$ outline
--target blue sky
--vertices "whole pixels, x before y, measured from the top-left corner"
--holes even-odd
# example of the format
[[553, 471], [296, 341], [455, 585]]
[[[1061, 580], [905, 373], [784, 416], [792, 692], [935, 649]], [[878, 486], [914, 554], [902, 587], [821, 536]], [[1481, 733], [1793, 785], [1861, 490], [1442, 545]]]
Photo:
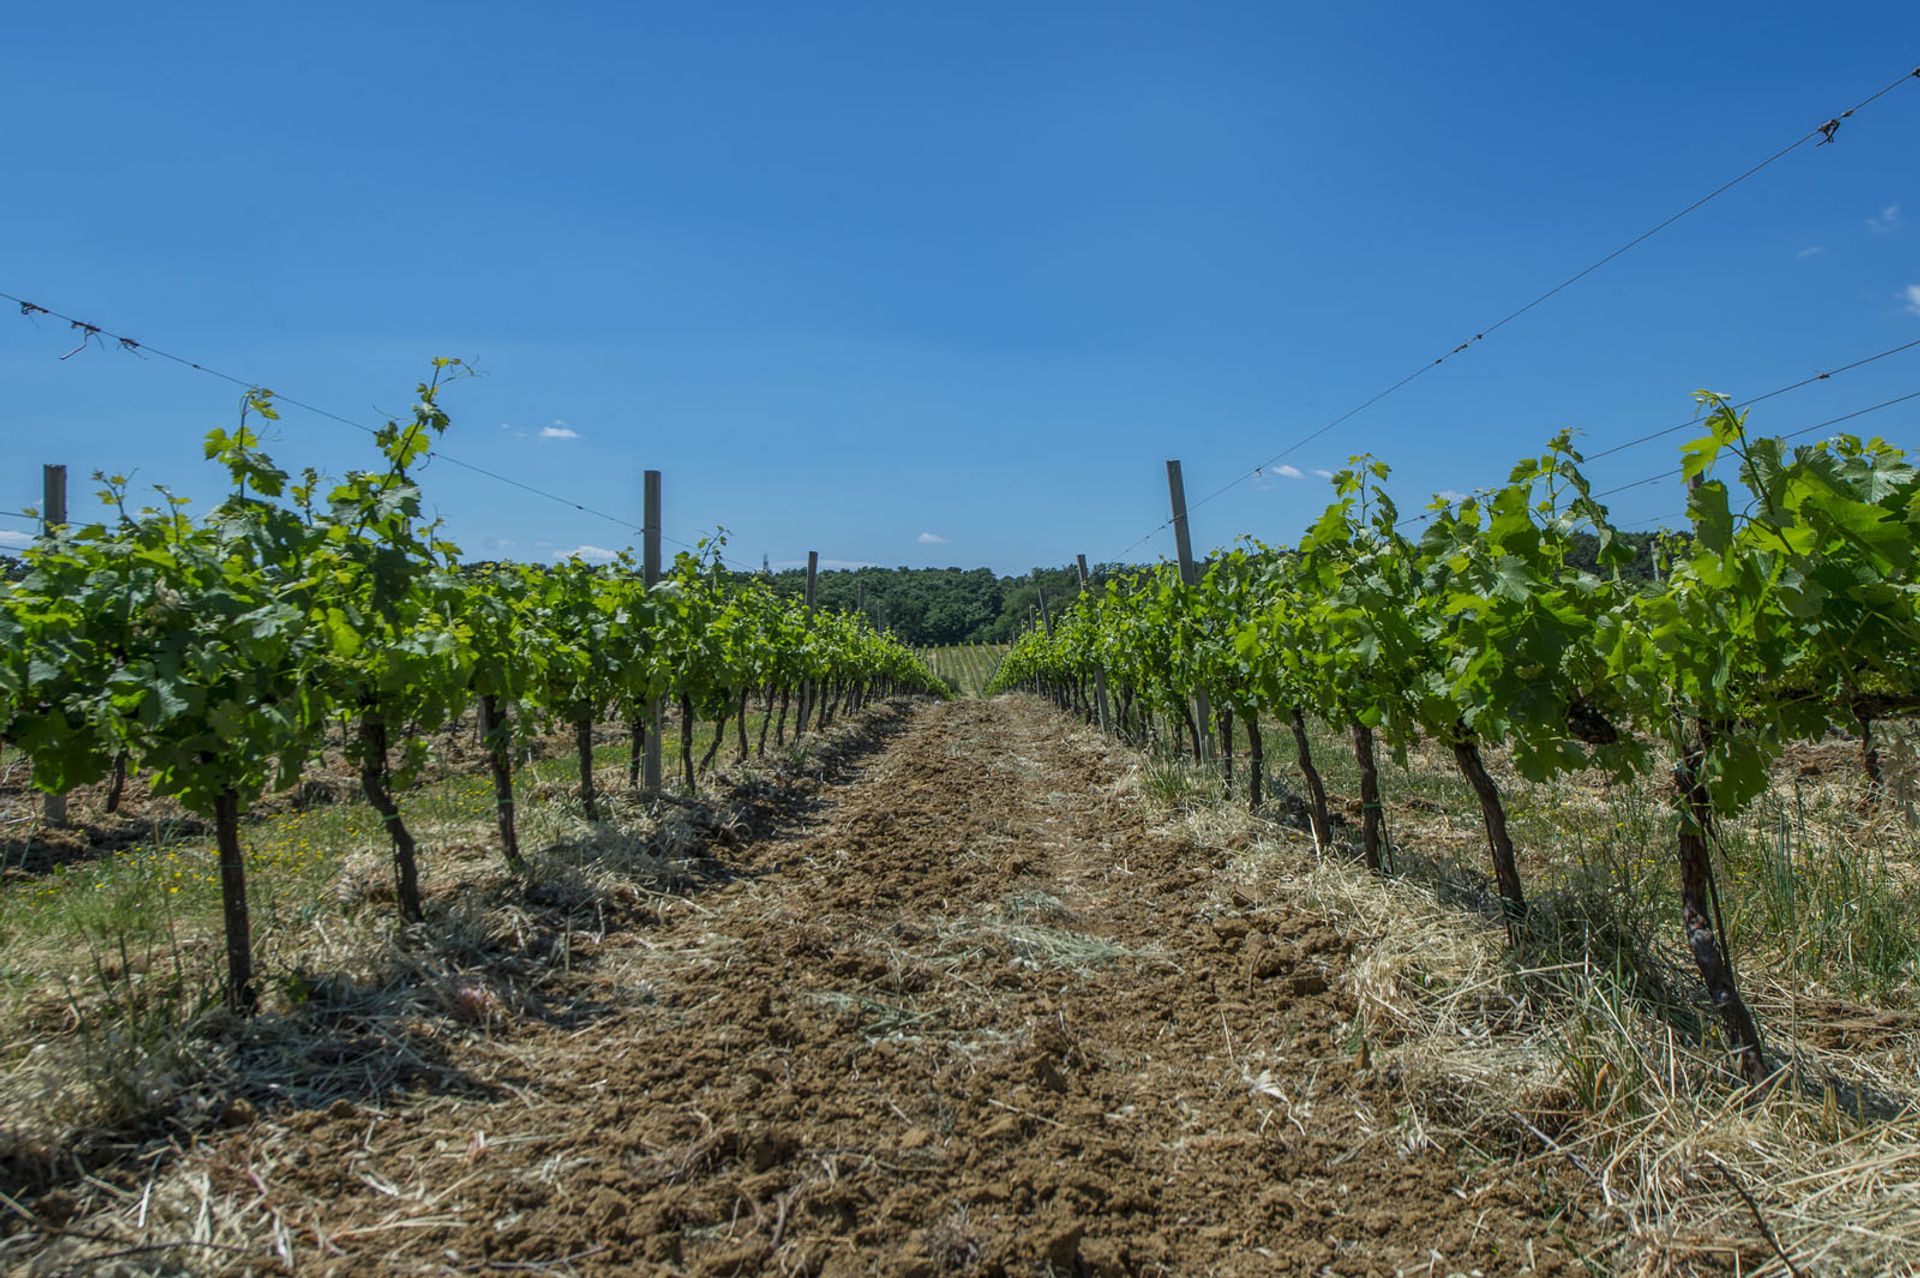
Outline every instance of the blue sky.
[[[1002, 570], [1116, 556], [1166, 517], [1163, 458], [1183, 458], [1190, 496], [1203, 496], [1920, 61], [1920, 6], [1869, 1], [1836, 9], [1794, 4], [889, 4], [33, 5], [13, 15], [0, 51], [9, 122], [0, 133], [0, 288], [367, 423], [404, 410], [430, 356], [466, 356], [487, 374], [450, 390], [448, 453], [638, 522], [641, 470], [665, 471], [667, 533], [687, 541], [725, 524], [733, 560], [986, 565]], [[1324, 503], [1323, 471], [1364, 450], [1390, 460], [1403, 505], [1493, 482], [1563, 425], [1581, 429], [1591, 450], [1686, 418], [1695, 386], [1748, 395], [1920, 335], [1920, 79], [1850, 120], [1832, 147], [1807, 147], [1334, 432], [1194, 513], [1195, 541], [1290, 540]], [[0, 314], [0, 508], [37, 502], [40, 463], [103, 469], [216, 499], [200, 436], [234, 419], [236, 388], [165, 362], [76, 344], [63, 324]], [[469, 555], [537, 558], [632, 540], [622, 527], [443, 465], [423, 479]], [[1920, 387], [1920, 349], [1761, 407], [1755, 426], [1788, 431]], [[367, 440], [345, 427], [289, 409], [276, 455], [336, 473], [368, 461]], [[1601, 487], [1665, 469], [1679, 437], [1595, 463]], [[1657, 484], [1614, 500], [1625, 526], [1676, 514], [1682, 499]], [[1857, 423], [1902, 444], [1920, 444], [1919, 400]], [[1172, 553], [1164, 531], [1128, 557]]]

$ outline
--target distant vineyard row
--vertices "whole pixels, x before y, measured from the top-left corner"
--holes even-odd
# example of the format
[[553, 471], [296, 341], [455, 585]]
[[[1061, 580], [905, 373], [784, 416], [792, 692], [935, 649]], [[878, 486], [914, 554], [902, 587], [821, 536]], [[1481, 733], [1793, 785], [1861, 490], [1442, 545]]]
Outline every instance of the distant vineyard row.
[[991, 681], [1009, 645], [1001, 644], [970, 644], [950, 647], [939, 647], [920, 650], [919, 655], [926, 666], [957, 693], [968, 696], [981, 696]]

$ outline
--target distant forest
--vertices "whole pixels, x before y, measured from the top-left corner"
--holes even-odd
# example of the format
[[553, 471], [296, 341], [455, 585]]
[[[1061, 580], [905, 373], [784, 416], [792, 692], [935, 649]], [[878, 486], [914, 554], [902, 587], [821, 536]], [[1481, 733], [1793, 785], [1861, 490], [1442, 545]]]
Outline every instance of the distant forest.
[[[996, 576], [989, 568], [865, 568], [819, 572], [816, 585], [817, 606], [852, 612], [863, 602], [874, 623], [891, 629], [904, 641], [915, 646], [1008, 642], [1021, 633], [1043, 590], [1052, 608], [1062, 605], [1079, 595], [1076, 568], [1037, 569], [1019, 577]], [[805, 571], [797, 569], [773, 574], [774, 587], [782, 593], [803, 594]], [[1095, 585], [1107, 579], [1109, 568], [1103, 565], [1093, 572]]]

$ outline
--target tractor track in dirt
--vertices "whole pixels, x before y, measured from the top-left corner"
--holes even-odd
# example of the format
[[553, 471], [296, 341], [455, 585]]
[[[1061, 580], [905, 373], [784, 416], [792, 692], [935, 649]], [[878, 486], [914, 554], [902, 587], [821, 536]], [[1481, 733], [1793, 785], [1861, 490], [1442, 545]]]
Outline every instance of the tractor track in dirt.
[[468, 1068], [497, 1084], [491, 1096], [400, 1098], [378, 1110], [346, 1103], [208, 1137], [189, 1156], [215, 1184], [256, 1177], [261, 1220], [279, 1220], [301, 1273], [936, 1274], [1575, 1273], [1607, 1243], [1571, 1174], [1556, 1162], [1481, 1161], [1407, 1138], [1395, 1116], [1404, 1096], [1392, 1071], [1366, 1069], [1349, 1043], [1351, 942], [1318, 918], [1208, 893], [1221, 858], [1156, 825], [1125, 779], [1130, 757], [1031, 700], [927, 704], [804, 822], [727, 853], [731, 877], [661, 905], [655, 923], [612, 931], [574, 977], [580, 997], [610, 1010], [583, 1027], [531, 1022], [506, 1027]]

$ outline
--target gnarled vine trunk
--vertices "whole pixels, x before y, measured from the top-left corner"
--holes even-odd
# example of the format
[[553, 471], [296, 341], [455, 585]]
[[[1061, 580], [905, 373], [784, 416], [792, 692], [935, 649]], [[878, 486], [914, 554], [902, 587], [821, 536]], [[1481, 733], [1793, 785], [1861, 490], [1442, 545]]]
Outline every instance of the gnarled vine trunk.
[[1331, 824], [1324, 785], [1312, 758], [1311, 746], [1302, 712], [1296, 709], [1291, 712], [1290, 725], [1296, 745], [1297, 762], [1308, 790], [1311, 827], [1317, 850], [1323, 852], [1330, 851], [1332, 844]]
[[[1190, 705], [1183, 700], [1178, 707], [1186, 729], [1186, 735], [1190, 739], [1193, 756], [1196, 762], [1202, 762], [1204, 757], [1198, 727]], [[1182, 741], [1183, 746], [1187, 743]]]
[[1884, 777], [1878, 744], [1873, 731], [1873, 717], [1856, 709], [1855, 714], [1860, 730], [1860, 752], [1862, 768], [1866, 784], [1865, 805], [1870, 809], [1878, 806], [1885, 793]]
[[360, 776], [363, 792], [384, 823], [392, 846], [397, 901], [402, 918], [415, 923], [424, 917], [419, 890], [415, 843], [398, 810], [389, 785], [387, 728], [378, 706], [363, 707], [360, 717]]
[[252, 976], [249, 913], [246, 892], [244, 857], [238, 837], [239, 803], [235, 790], [227, 789], [214, 797], [214, 815], [228, 968], [227, 1005], [242, 1016], [252, 1015], [257, 1005], [257, 995]]
[[682, 716], [681, 751], [684, 775], [689, 794], [697, 794], [697, 782], [693, 756], [695, 735], [697, 725], [690, 697], [683, 694], [680, 700]]
[[1362, 841], [1364, 857], [1368, 866], [1376, 872], [1384, 872], [1387, 867], [1381, 840], [1382, 811], [1373, 729], [1355, 719], [1351, 724], [1351, 733], [1359, 776], [1362, 816]]
[[575, 721], [575, 740], [579, 772], [579, 791], [585, 817], [590, 821], [599, 821], [593, 754], [593, 737], [594, 717], [589, 713]]
[[1226, 796], [1230, 798], [1233, 790], [1235, 775], [1233, 744], [1233, 722], [1234, 716], [1232, 710], [1223, 706], [1217, 713], [1223, 768], [1223, 774]]
[[1701, 772], [1702, 756], [1697, 750], [1684, 756], [1675, 768], [1674, 777], [1680, 820], [1678, 848], [1682, 878], [1683, 925], [1687, 942], [1709, 993], [1734, 1045], [1735, 1069], [1750, 1086], [1759, 1086], [1765, 1079], [1764, 1051], [1756, 1020], [1738, 992], [1730, 956], [1721, 927], [1708, 838], [1712, 820], [1711, 801]]
[[498, 698], [490, 694], [480, 698], [480, 724], [486, 748], [495, 797], [496, 815], [504, 858], [513, 872], [522, 873], [527, 869], [518, 844], [510, 746], [510, 725], [499, 709]]
[[1249, 810], [1258, 811], [1262, 801], [1262, 789], [1265, 778], [1264, 745], [1257, 712], [1247, 716], [1246, 726], [1249, 742], [1248, 762], [1249, 780]]
[[1474, 737], [1468, 732], [1454, 739], [1453, 750], [1457, 765], [1474, 790], [1480, 805], [1510, 939], [1518, 943], [1519, 925], [1525, 914], [1525, 902], [1515, 856], [1498, 787], [1485, 767]]
[[104, 806], [104, 812], [109, 815], [117, 814], [122, 801], [127, 774], [128, 757], [126, 751], [119, 751], [115, 757], [110, 787]]

